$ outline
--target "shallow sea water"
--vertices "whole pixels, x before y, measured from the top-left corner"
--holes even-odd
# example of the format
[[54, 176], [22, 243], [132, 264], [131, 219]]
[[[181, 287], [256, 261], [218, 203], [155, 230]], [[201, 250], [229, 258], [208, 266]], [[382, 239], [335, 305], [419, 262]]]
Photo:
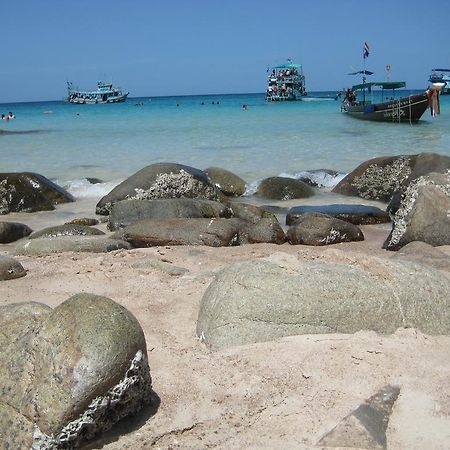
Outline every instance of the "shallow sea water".
[[[434, 152], [450, 156], [450, 96], [441, 97], [441, 115], [434, 119], [427, 110], [421, 121], [416, 125], [364, 122], [340, 113], [340, 100], [275, 103], [266, 103], [262, 94], [173, 97], [133, 98], [122, 104], [96, 105], [73, 105], [62, 102], [0, 104], [0, 113], [13, 112], [17, 118], [13, 120], [0, 122], [0, 172], [17, 171], [37, 172], [65, 187], [77, 198], [99, 199], [115, 185], [146, 165], [158, 162], [175, 162], [203, 169], [209, 166], [220, 166], [237, 174], [246, 180], [250, 195], [262, 178], [279, 175], [295, 177], [307, 170], [330, 169], [346, 174], [365, 160], [378, 156]], [[325, 189], [333, 186], [339, 179], [324, 179]], [[85, 177], [94, 177], [103, 180], [102, 184], [90, 184]], [[329, 201], [323, 196], [313, 202]], [[404, 95], [413, 93], [405, 90]]]

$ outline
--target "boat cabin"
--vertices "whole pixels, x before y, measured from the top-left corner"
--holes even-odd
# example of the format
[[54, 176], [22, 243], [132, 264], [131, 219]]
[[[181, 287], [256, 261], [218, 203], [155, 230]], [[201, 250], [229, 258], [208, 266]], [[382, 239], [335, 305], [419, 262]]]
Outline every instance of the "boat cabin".
[[306, 96], [305, 83], [305, 78], [303, 74], [302, 65], [293, 63], [288, 63], [273, 67], [268, 79], [268, 85], [266, 91], [266, 101], [287, 101], [300, 100], [302, 96]]
[[[352, 88], [347, 90], [344, 102], [347, 102], [351, 105], [369, 105], [373, 103], [383, 103], [395, 99], [396, 95], [395, 90], [406, 87], [406, 83], [402, 81], [400, 82], [387, 82], [368, 82], [352, 86]], [[376, 93], [378, 98], [374, 100], [374, 94]], [[375, 90], [372, 88], [381, 88], [381, 90]], [[381, 100], [379, 97], [381, 94]]]

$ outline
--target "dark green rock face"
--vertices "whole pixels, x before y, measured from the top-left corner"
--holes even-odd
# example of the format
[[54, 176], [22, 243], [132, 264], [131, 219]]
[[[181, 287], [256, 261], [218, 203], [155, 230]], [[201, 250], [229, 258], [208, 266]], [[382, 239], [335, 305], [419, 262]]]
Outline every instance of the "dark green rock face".
[[302, 181], [290, 178], [278, 177], [272, 177], [266, 179], [261, 182], [256, 193], [256, 195], [269, 199], [286, 200], [300, 198], [308, 198], [315, 194], [312, 188]]
[[86, 225], [72, 224], [65, 224], [61, 225], [50, 227], [37, 231], [30, 235], [30, 239], [43, 238], [52, 238], [66, 236], [85, 236], [104, 235], [104, 232], [95, 228]]
[[55, 205], [74, 201], [73, 197], [62, 188], [41, 175], [33, 173], [0, 173], [0, 214], [6, 214], [12, 212], [33, 212], [47, 210], [53, 210]]
[[33, 231], [26, 225], [21, 223], [11, 222], [0, 222], [0, 244], [10, 243], [27, 236]]
[[207, 167], [204, 171], [209, 177], [212, 183], [216, 185], [225, 195], [230, 196], [240, 196], [244, 194], [246, 189], [246, 184], [244, 180], [238, 176], [233, 173], [219, 167]]

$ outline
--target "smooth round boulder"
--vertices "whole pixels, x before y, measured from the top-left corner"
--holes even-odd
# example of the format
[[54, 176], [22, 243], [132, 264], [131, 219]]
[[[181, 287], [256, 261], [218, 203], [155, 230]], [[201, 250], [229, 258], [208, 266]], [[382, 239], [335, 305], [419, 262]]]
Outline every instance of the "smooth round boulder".
[[362, 330], [371, 330], [382, 334], [394, 333], [398, 327], [414, 327], [428, 334], [450, 334], [450, 279], [441, 272], [432, 268], [403, 261], [365, 256], [348, 264], [343, 251], [344, 260], [340, 263], [320, 261], [300, 261], [293, 255], [277, 254], [263, 260], [249, 261], [228, 266], [216, 275], [203, 296], [197, 323], [197, 335], [210, 349], [215, 350], [240, 345], [273, 340], [281, 337], [301, 334], [352, 333]]
[[26, 275], [26, 272], [20, 262], [13, 258], [5, 255], [0, 254], [0, 281], [10, 280], [22, 277]]
[[[38, 346], [35, 364], [34, 380], [36, 384], [35, 393], [35, 411], [36, 423], [42, 433], [51, 436], [59, 433], [73, 421], [77, 421], [88, 408], [95, 417], [95, 410], [107, 412], [99, 399], [103, 396], [106, 401], [111, 394], [111, 389], [120, 385], [121, 381], [132, 375], [129, 371], [138, 356], [142, 366], [134, 379], [129, 379], [127, 403], [122, 403], [121, 407], [129, 412], [130, 404], [134, 402], [137, 408], [149, 400], [148, 396], [151, 389], [151, 380], [146, 359], [147, 350], [144, 334], [136, 318], [126, 309], [109, 298], [85, 293], [75, 295], [56, 307], [43, 323], [35, 340]], [[107, 422], [122, 415], [120, 409], [98, 417], [97, 420]], [[96, 429], [103, 429], [104, 424], [96, 423]], [[84, 433], [91, 434], [88, 427]], [[78, 432], [83, 433], [82, 425]]]
[[307, 198], [314, 195], [314, 190], [301, 180], [284, 177], [272, 177], [263, 180], [260, 184], [255, 195], [270, 199], [283, 200], [287, 200], [301, 198]]
[[359, 227], [350, 223], [325, 214], [309, 212], [301, 215], [296, 219], [296, 223], [287, 230], [287, 241], [293, 245], [306, 245], [321, 246], [345, 242], [364, 241], [364, 236]]
[[4, 244], [16, 241], [22, 238], [28, 236], [32, 232], [31, 228], [26, 225], [22, 223], [12, 222], [0, 222], [0, 244]]
[[209, 167], [203, 170], [209, 177], [212, 183], [218, 187], [225, 195], [234, 197], [237, 196], [241, 196], [245, 193], [246, 187], [246, 183], [243, 179], [231, 172], [222, 168], [218, 167]]
[[179, 198], [200, 198], [220, 201], [223, 196], [220, 192], [210, 181], [207, 175], [202, 171], [192, 167], [174, 163], [156, 163], [143, 168], [125, 180], [117, 186], [97, 203], [96, 210], [96, 214], [109, 215], [113, 204], [121, 200], [130, 199], [152, 200], [156, 199]]

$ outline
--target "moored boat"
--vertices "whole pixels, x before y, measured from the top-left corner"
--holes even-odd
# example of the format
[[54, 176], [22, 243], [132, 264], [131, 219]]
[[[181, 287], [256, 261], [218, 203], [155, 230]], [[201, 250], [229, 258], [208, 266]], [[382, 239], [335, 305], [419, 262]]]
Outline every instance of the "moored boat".
[[428, 80], [430, 83], [434, 84], [438, 83], [442, 83], [441, 95], [450, 95], [450, 69], [443, 69], [435, 68], [437, 69], [432, 69], [432, 71]]
[[[425, 111], [433, 103], [433, 96], [437, 97], [437, 103], [439, 92], [437, 89], [428, 90], [422, 93], [396, 98], [395, 90], [406, 86], [406, 82], [365, 82], [361, 84], [355, 85], [347, 91], [341, 106], [341, 110], [349, 115], [360, 119], [367, 120], [389, 122], [405, 122], [414, 123], [420, 120]], [[374, 88], [381, 88], [381, 102], [374, 102]], [[439, 110], [439, 104], [434, 103], [434, 111]], [[385, 90], [393, 92], [386, 95]]]
[[112, 83], [107, 83], [99, 81], [97, 84], [97, 89], [92, 91], [84, 90], [74, 86], [72, 82], [67, 82], [68, 92], [67, 102], [74, 104], [100, 104], [124, 102], [129, 94], [130, 93], [123, 93], [120, 87], [113, 87]]
[[301, 100], [306, 95], [305, 82], [305, 78], [303, 72], [302, 65], [294, 63], [290, 62], [273, 67], [268, 80], [268, 85], [266, 91], [266, 101], [292, 101]]

